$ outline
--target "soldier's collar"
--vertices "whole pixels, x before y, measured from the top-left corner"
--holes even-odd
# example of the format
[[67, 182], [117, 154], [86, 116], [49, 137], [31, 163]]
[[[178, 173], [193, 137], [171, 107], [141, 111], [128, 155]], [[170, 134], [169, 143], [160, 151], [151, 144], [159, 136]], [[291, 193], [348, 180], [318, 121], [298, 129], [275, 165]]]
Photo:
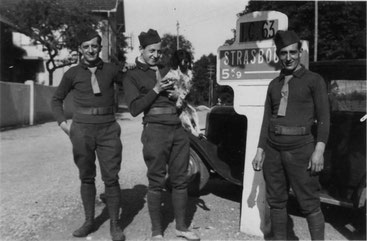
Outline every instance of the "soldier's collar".
[[103, 64], [104, 64], [102, 60], [99, 57], [95, 64], [91, 65], [86, 64], [83, 59], [80, 62], [81, 67], [85, 69], [87, 69], [89, 67], [98, 67], [96, 68], [101, 69], [103, 68]]
[[[148, 65], [149, 64], [143, 63], [140, 59], [139, 61], [139, 57], [137, 57], [135, 61], [136, 63], [136, 67], [143, 70], [143, 71], [147, 71], [148, 70], [152, 68]], [[164, 68], [163, 67], [162, 65], [158, 64], [157, 63], [157, 67], [160, 69]]]
[[[292, 73], [292, 75], [298, 78], [299, 78], [304, 74], [306, 70], [303, 64], [299, 65], [301, 66], [300, 68]], [[279, 81], [281, 81], [286, 75], [283, 70], [280, 73], [279, 77]]]

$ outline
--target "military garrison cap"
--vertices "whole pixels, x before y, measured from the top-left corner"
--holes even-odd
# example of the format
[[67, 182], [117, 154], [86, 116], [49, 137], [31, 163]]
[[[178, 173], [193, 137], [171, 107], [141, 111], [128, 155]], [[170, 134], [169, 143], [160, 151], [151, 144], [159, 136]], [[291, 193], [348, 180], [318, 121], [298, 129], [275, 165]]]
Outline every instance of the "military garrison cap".
[[[95, 30], [89, 29], [85, 29], [87, 30], [80, 31], [77, 35], [78, 44], [82, 44], [82, 43], [90, 40], [96, 37], [99, 37], [99, 41], [101, 40], [101, 36]], [[99, 44], [101, 44], [100, 42]]]
[[149, 45], [157, 43], [161, 41], [161, 39], [157, 31], [152, 29], [150, 29], [146, 32], [141, 32], [139, 36], [138, 36], [140, 44], [143, 47], [145, 47]]
[[279, 51], [283, 48], [292, 44], [300, 42], [300, 40], [297, 34], [293, 31], [288, 31], [278, 30], [274, 38], [275, 46], [276, 44], [277, 51]]

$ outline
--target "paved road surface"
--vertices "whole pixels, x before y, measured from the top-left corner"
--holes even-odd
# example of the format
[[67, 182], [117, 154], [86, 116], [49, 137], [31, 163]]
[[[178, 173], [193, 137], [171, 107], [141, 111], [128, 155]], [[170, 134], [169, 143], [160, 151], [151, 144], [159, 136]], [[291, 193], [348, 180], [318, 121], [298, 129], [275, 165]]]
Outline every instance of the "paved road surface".
[[[77, 239], [72, 237], [71, 232], [82, 223], [83, 219], [82, 209], [79, 192], [79, 183], [77, 171], [72, 160], [71, 145], [67, 136], [58, 127], [54, 122], [40, 125], [1, 132], [0, 167], [0, 234], [1, 240], [28, 240], [109, 240], [109, 224], [104, 203], [97, 199], [96, 207], [97, 221], [100, 226], [98, 230], [87, 238]], [[128, 240], [148, 240], [150, 233], [150, 223], [145, 199], [147, 182], [145, 174], [146, 168], [142, 159], [140, 138], [141, 128], [141, 117], [133, 118], [128, 114], [118, 115], [118, 121], [122, 128], [123, 154], [123, 167], [120, 173], [123, 202], [122, 224]], [[189, 198], [189, 209], [188, 214], [191, 227], [200, 234], [203, 240], [264, 240], [260, 237], [254, 237], [239, 232], [241, 189], [219, 179], [212, 179], [199, 198]], [[365, 222], [361, 234], [355, 230], [362, 223], [354, 221], [361, 218], [350, 211], [327, 206], [323, 208], [327, 214], [326, 238], [330, 240], [337, 240], [356, 239], [360, 237], [365, 237]], [[167, 228], [165, 232], [166, 238], [170, 240], [176, 239], [173, 232], [174, 227], [172, 210], [168, 193], [164, 201], [164, 221]], [[297, 212], [293, 210], [292, 219], [295, 235], [299, 239], [309, 239], [305, 221]], [[98, 173], [97, 182], [97, 190], [98, 194], [102, 193], [104, 188]]]

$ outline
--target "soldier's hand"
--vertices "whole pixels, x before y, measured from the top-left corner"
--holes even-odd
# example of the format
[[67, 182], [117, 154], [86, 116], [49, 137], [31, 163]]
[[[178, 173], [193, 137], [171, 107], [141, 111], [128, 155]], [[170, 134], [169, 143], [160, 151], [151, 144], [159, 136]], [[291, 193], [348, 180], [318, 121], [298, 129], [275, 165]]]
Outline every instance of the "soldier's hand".
[[263, 149], [258, 147], [257, 152], [252, 162], [253, 169], [256, 171], [261, 171], [262, 169], [263, 164], [265, 157], [265, 153]]
[[311, 156], [310, 159], [308, 167], [311, 173], [311, 175], [315, 175], [320, 172], [324, 169], [324, 158], [323, 153], [324, 155], [325, 144], [321, 142], [318, 142], [316, 146], [314, 151]]
[[163, 91], [170, 89], [172, 89], [172, 88], [174, 84], [174, 82], [169, 80], [157, 80], [156, 84], [153, 89], [157, 94], [158, 94]]
[[133, 69], [137, 66], [136, 65], [135, 63], [125, 63], [123, 66], [122, 71], [125, 72], [129, 70]]
[[65, 121], [61, 123], [60, 122], [60, 127], [69, 137], [70, 135], [70, 127]]

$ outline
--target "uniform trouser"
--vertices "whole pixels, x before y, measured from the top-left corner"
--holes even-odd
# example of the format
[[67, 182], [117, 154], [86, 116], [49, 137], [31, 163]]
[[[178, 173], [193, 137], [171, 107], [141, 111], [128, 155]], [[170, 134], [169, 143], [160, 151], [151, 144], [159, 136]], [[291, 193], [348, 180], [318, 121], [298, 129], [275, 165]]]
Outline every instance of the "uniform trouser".
[[169, 178], [172, 189], [172, 199], [176, 223], [176, 229], [183, 231], [186, 230], [185, 218], [187, 201], [187, 171], [189, 160], [189, 140], [186, 132], [181, 125], [168, 125], [149, 123], [144, 126], [141, 140], [143, 144], [143, 156], [148, 169], [147, 173], [148, 181], [148, 192], [147, 196], [148, 208], [152, 224], [152, 236], [162, 234], [161, 217], [160, 209], [161, 205], [161, 191], [165, 186], [166, 174], [168, 169]]
[[189, 141], [187, 133], [180, 124], [178, 125], [167, 125], [152, 123], [145, 124], [141, 139], [143, 146], [143, 156], [148, 169], [147, 174], [149, 185], [148, 189], [154, 191], [161, 191], [165, 185], [165, 179], [167, 171], [168, 170], [169, 177], [172, 188], [179, 190], [186, 189], [187, 187], [187, 171], [189, 160]]
[[94, 183], [96, 175], [96, 167], [95, 160], [97, 155], [100, 166], [102, 179], [107, 187], [118, 185], [118, 174], [120, 170], [122, 154], [122, 144], [120, 139], [121, 129], [118, 123], [114, 122], [99, 124], [91, 124], [72, 122], [70, 132], [70, 137], [73, 147], [74, 161], [79, 170], [79, 177], [82, 183]]
[[264, 177], [266, 182], [266, 187], [267, 201], [270, 207], [274, 209], [282, 209], [286, 208], [289, 192], [289, 187], [291, 187], [296, 196], [298, 202], [302, 213], [306, 216], [319, 210], [320, 206], [320, 202], [319, 195], [320, 185], [318, 180], [318, 176], [311, 175], [309, 170], [307, 170], [310, 158], [314, 150], [314, 144], [310, 143], [296, 149], [290, 150], [278, 150], [268, 145], [267, 146], [265, 151], [266, 155], [263, 166]]

